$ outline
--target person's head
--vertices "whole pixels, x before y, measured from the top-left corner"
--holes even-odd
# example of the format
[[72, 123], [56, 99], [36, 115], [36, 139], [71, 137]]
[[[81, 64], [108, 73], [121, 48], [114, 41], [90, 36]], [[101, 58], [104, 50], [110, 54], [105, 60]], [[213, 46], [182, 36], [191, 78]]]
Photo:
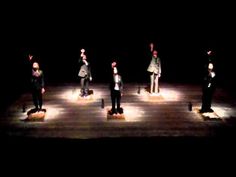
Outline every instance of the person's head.
[[117, 64], [114, 60], [111, 64], [112, 69], [113, 68], [116, 67]]
[[38, 70], [39, 68], [39, 64], [36, 62], [34, 62], [32, 67], [34, 71], [35, 70]]
[[82, 48], [80, 51], [82, 52], [80, 53], [85, 53], [85, 49]]
[[208, 69], [211, 70], [213, 70], [214, 65], [212, 64], [214, 63], [209, 63], [208, 65]]
[[156, 58], [158, 55], [158, 53], [155, 49], [153, 52], [153, 56]]

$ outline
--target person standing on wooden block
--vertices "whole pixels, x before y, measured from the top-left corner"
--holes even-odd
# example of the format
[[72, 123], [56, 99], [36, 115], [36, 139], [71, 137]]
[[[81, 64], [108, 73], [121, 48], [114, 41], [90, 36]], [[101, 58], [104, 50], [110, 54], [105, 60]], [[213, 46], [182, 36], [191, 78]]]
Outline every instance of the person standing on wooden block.
[[122, 114], [123, 112], [123, 110], [120, 105], [122, 93], [123, 91], [123, 83], [122, 78], [118, 73], [118, 72], [115, 61], [114, 63], [113, 61], [112, 66], [113, 72], [113, 76], [111, 80], [110, 87], [111, 94], [112, 108], [109, 114], [118, 114], [116, 113]]
[[150, 94], [153, 94], [153, 89], [154, 91], [154, 93], [157, 94], [159, 93], [159, 79], [161, 76], [161, 61], [159, 57], [158, 58], [158, 54], [157, 50], [154, 50], [152, 53], [152, 57], [151, 61], [147, 70], [150, 74]]
[[90, 64], [87, 59], [87, 57], [85, 53], [85, 49], [81, 49], [81, 53], [79, 61], [80, 66], [81, 64], [80, 69], [78, 75], [80, 78], [80, 82], [81, 88], [80, 93], [81, 91], [80, 95], [81, 97], [85, 97], [89, 95], [89, 82], [92, 81], [91, 69]]
[[32, 66], [32, 73], [31, 77], [32, 93], [33, 101], [35, 108], [35, 110], [39, 111], [42, 110], [43, 101], [42, 96], [43, 95], [45, 91], [44, 84], [44, 76], [43, 71], [39, 69], [39, 64], [36, 62], [34, 62]]
[[215, 79], [215, 75], [216, 75], [213, 69], [214, 68], [213, 63], [209, 63], [208, 66], [208, 71], [205, 76], [203, 82], [202, 90], [203, 94], [202, 95], [202, 106], [200, 112], [200, 113], [209, 112], [214, 112], [211, 108], [212, 99], [215, 89], [215, 83], [216, 85]]

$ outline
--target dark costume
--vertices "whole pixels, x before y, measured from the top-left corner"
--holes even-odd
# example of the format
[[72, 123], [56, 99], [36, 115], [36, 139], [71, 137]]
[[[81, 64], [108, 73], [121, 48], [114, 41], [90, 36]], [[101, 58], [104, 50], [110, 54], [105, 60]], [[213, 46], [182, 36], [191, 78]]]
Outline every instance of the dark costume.
[[203, 92], [202, 99], [202, 106], [200, 111], [201, 113], [208, 112], [213, 112], [212, 108], [211, 110], [211, 105], [213, 94], [214, 94], [216, 81], [215, 80], [215, 74], [212, 70], [208, 70], [208, 72], [205, 76], [203, 81], [202, 92]]
[[38, 70], [32, 69], [32, 73], [31, 80], [32, 90], [33, 102], [35, 106], [36, 109], [39, 110], [37, 109], [42, 109], [42, 103], [43, 105], [42, 96], [42, 90], [44, 87], [44, 77], [43, 72], [42, 70]]
[[90, 64], [86, 61], [81, 58], [79, 61], [80, 65], [81, 65], [80, 68], [78, 75], [80, 78], [81, 89], [80, 92], [81, 92], [80, 96], [88, 96], [89, 92], [89, 83], [92, 76], [91, 75], [91, 71]]
[[123, 114], [123, 111], [121, 107], [120, 106], [121, 96], [123, 89], [123, 82], [121, 76], [117, 74], [113, 74], [113, 76], [111, 80], [110, 86], [111, 96], [112, 105], [111, 114], [117, 113], [117, 112], [121, 114], [122, 112]]

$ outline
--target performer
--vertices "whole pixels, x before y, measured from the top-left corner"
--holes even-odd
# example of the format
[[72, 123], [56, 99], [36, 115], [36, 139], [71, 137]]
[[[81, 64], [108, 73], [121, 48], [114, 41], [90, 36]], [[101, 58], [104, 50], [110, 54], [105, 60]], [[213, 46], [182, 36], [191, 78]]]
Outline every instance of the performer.
[[113, 114], [117, 114], [117, 113], [121, 114], [123, 113], [123, 109], [120, 107], [120, 103], [123, 90], [123, 83], [122, 78], [118, 73], [117, 66], [116, 68], [116, 63], [113, 62], [112, 64], [113, 72], [113, 76], [110, 84], [111, 98], [112, 104], [112, 108], [110, 112], [111, 116]]
[[43, 71], [39, 69], [39, 64], [36, 62], [34, 62], [32, 66], [32, 75], [31, 77], [32, 91], [33, 102], [35, 107], [35, 110], [39, 111], [42, 110], [43, 101], [42, 99], [42, 95], [45, 91], [44, 86], [44, 76]]
[[159, 57], [158, 58], [158, 53], [155, 49], [152, 53], [152, 59], [147, 70], [150, 74], [150, 94], [153, 94], [153, 89], [154, 91], [154, 92], [156, 95], [159, 91], [159, 79], [161, 76], [161, 61]]
[[80, 66], [81, 64], [80, 69], [78, 75], [80, 78], [81, 89], [80, 92], [81, 92], [80, 95], [81, 97], [85, 97], [89, 95], [89, 82], [92, 81], [91, 69], [90, 64], [87, 60], [87, 55], [86, 57], [85, 50], [83, 49], [81, 49], [81, 53], [79, 61]]
[[213, 63], [209, 63], [208, 67], [208, 71], [204, 78], [203, 82], [202, 91], [203, 92], [202, 97], [202, 106], [200, 112], [200, 113], [209, 112], [215, 112], [211, 109], [211, 105], [213, 94], [215, 90], [215, 75], [216, 75], [213, 69]]

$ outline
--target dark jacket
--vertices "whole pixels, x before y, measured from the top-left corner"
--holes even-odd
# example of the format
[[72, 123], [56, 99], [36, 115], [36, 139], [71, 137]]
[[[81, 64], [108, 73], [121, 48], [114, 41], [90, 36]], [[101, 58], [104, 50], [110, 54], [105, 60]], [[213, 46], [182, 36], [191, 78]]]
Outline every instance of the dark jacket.
[[91, 71], [91, 67], [89, 62], [86, 60], [88, 64], [89, 65], [86, 65], [81, 56], [78, 61], [80, 69], [78, 75], [78, 76], [84, 78], [88, 78], [88, 80], [91, 76], [92, 77]]
[[[118, 76], [118, 84], [119, 90], [122, 94], [123, 90], [123, 83], [122, 78], [119, 74]], [[115, 84], [116, 86], [115, 79], [115, 75], [113, 75], [113, 77], [111, 79], [110, 85], [110, 89], [111, 91], [115, 91]]]
[[92, 77], [91, 74], [91, 69], [89, 63], [88, 65], [84, 64], [80, 67], [80, 69], [78, 75], [80, 77], [84, 78], [88, 78]]
[[32, 70], [32, 74], [31, 79], [32, 89], [36, 89], [39, 90], [43, 88], [44, 88], [44, 75], [42, 70], [38, 70], [38, 73], [35, 72], [37, 71]]
[[[215, 72], [211, 71], [208, 71], [208, 72], [205, 76], [203, 80], [203, 90], [210, 89], [214, 90], [216, 86], [216, 79]], [[214, 74], [214, 78], [213, 76]]]

